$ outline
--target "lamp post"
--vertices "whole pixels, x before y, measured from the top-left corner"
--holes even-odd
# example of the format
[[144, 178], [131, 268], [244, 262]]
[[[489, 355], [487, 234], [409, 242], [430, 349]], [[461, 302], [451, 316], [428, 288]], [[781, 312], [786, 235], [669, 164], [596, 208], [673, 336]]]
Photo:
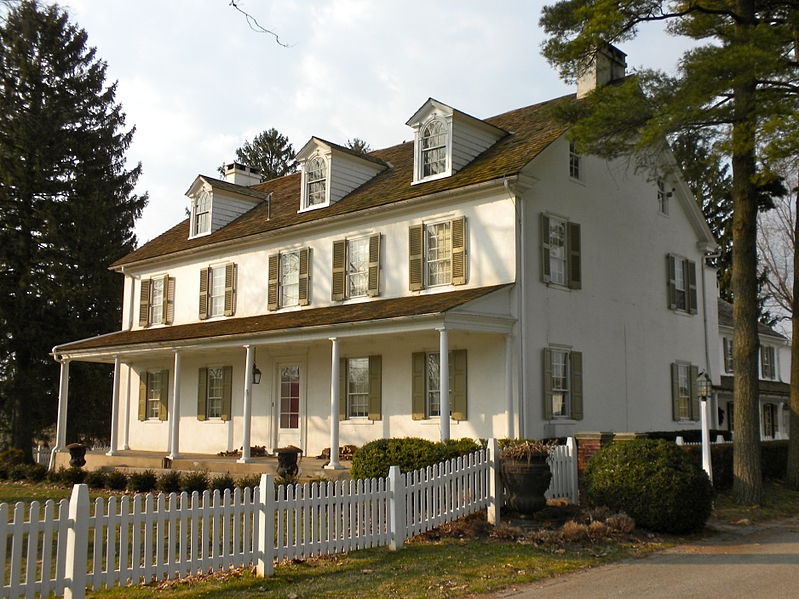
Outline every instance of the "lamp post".
[[702, 466], [712, 483], [713, 478], [712, 473], [712, 466], [710, 450], [710, 437], [709, 424], [710, 408], [708, 399], [712, 392], [712, 382], [705, 372], [700, 372], [697, 378], [697, 389], [700, 400], [701, 418], [702, 463]]

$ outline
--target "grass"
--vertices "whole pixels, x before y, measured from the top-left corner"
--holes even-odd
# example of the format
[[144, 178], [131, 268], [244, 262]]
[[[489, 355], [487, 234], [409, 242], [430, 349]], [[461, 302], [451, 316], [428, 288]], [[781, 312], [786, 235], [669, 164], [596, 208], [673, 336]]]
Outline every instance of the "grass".
[[746, 520], [753, 522], [763, 522], [771, 520], [790, 518], [799, 516], [799, 491], [790, 490], [780, 481], [769, 480], [764, 483], [764, 499], [762, 504], [758, 506], [742, 506], [733, 502], [731, 491], [725, 491], [718, 494], [715, 501], [714, 517], [725, 522], [734, 523]]
[[[63, 498], [69, 498], [72, 491], [72, 487], [63, 487], [41, 483], [37, 484], [3, 481], [0, 484], [0, 503], [8, 503], [11, 508], [16, 502], [27, 502], [38, 501], [42, 503], [48, 499], [53, 499], [57, 501]], [[92, 501], [97, 497], [108, 497], [114, 494], [120, 494], [114, 492], [99, 490], [90, 490], [90, 497]]]

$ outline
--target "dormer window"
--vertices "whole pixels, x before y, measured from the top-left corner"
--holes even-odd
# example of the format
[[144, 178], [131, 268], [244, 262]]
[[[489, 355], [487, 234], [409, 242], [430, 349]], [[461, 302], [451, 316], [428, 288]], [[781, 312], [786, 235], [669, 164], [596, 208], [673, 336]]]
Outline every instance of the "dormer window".
[[327, 165], [323, 157], [316, 157], [308, 162], [306, 168], [306, 207], [314, 206], [326, 203], [327, 173]]
[[421, 149], [422, 179], [440, 174], [446, 171], [447, 143], [447, 136], [445, 124], [440, 120], [436, 119], [427, 124], [422, 130], [420, 143]]
[[209, 233], [211, 225], [211, 195], [207, 190], [203, 190], [194, 200], [192, 206], [192, 230], [191, 235], [196, 236]]

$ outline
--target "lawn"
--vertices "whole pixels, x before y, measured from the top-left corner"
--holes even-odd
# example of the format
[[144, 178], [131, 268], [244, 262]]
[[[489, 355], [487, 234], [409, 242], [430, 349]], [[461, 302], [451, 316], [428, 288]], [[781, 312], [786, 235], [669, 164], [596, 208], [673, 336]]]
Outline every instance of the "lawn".
[[716, 496], [713, 516], [718, 519], [730, 523], [734, 523], [746, 520], [753, 522], [761, 522], [778, 519], [792, 518], [799, 516], [799, 491], [790, 490], [780, 481], [769, 480], [764, 484], [764, 500], [761, 506], [741, 506], [733, 503], [731, 491], [727, 491], [720, 493]]
[[[0, 503], [7, 503], [11, 506], [17, 502], [27, 502], [38, 501], [42, 503], [48, 499], [54, 499], [57, 501], [61, 499], [70, 497], [72, 489], [67, 487], [62, 487], [44, 484], [16, 483], [3, 480], [0, 484]], [[98, 496], [107, 497], [113, 494], [112, 492], [99, 490], [92, 490], [89, 495], [93, 501]]]

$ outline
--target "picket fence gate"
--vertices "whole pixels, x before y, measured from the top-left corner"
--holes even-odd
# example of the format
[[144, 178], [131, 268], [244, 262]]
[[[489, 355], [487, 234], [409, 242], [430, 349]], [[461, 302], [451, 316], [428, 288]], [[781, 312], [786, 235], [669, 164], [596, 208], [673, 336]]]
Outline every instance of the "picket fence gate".
[[[87, 485], [74, 485], [70, 500], [23, 503], [0, 505], [0, 597], [9, 599], [43, 597], [53, 594], [76, 599], [84, 597], [86, 588], [99, 589], [253, 565], [261, 576], [271, 576], [275, 562], [333, 554], [382, 545], [398, 550], [406, 539], [484, 508], [491, 522], [498, 523], [501, 493], [497, 468], [497, 442], [491, 439], [486, 449], [414, 472], [402, 473], [393, 465], [387, 478], [274, 486], [273, 475], [263, 474], [259, 487], [220, 492], [145, 495], [99, 498], [90, 503]], [[568, 497], [576, 502], [576, 453], [573, 438], [568, 445], [556, 447], [549, 457], [554, 477], [547, 497]]]

